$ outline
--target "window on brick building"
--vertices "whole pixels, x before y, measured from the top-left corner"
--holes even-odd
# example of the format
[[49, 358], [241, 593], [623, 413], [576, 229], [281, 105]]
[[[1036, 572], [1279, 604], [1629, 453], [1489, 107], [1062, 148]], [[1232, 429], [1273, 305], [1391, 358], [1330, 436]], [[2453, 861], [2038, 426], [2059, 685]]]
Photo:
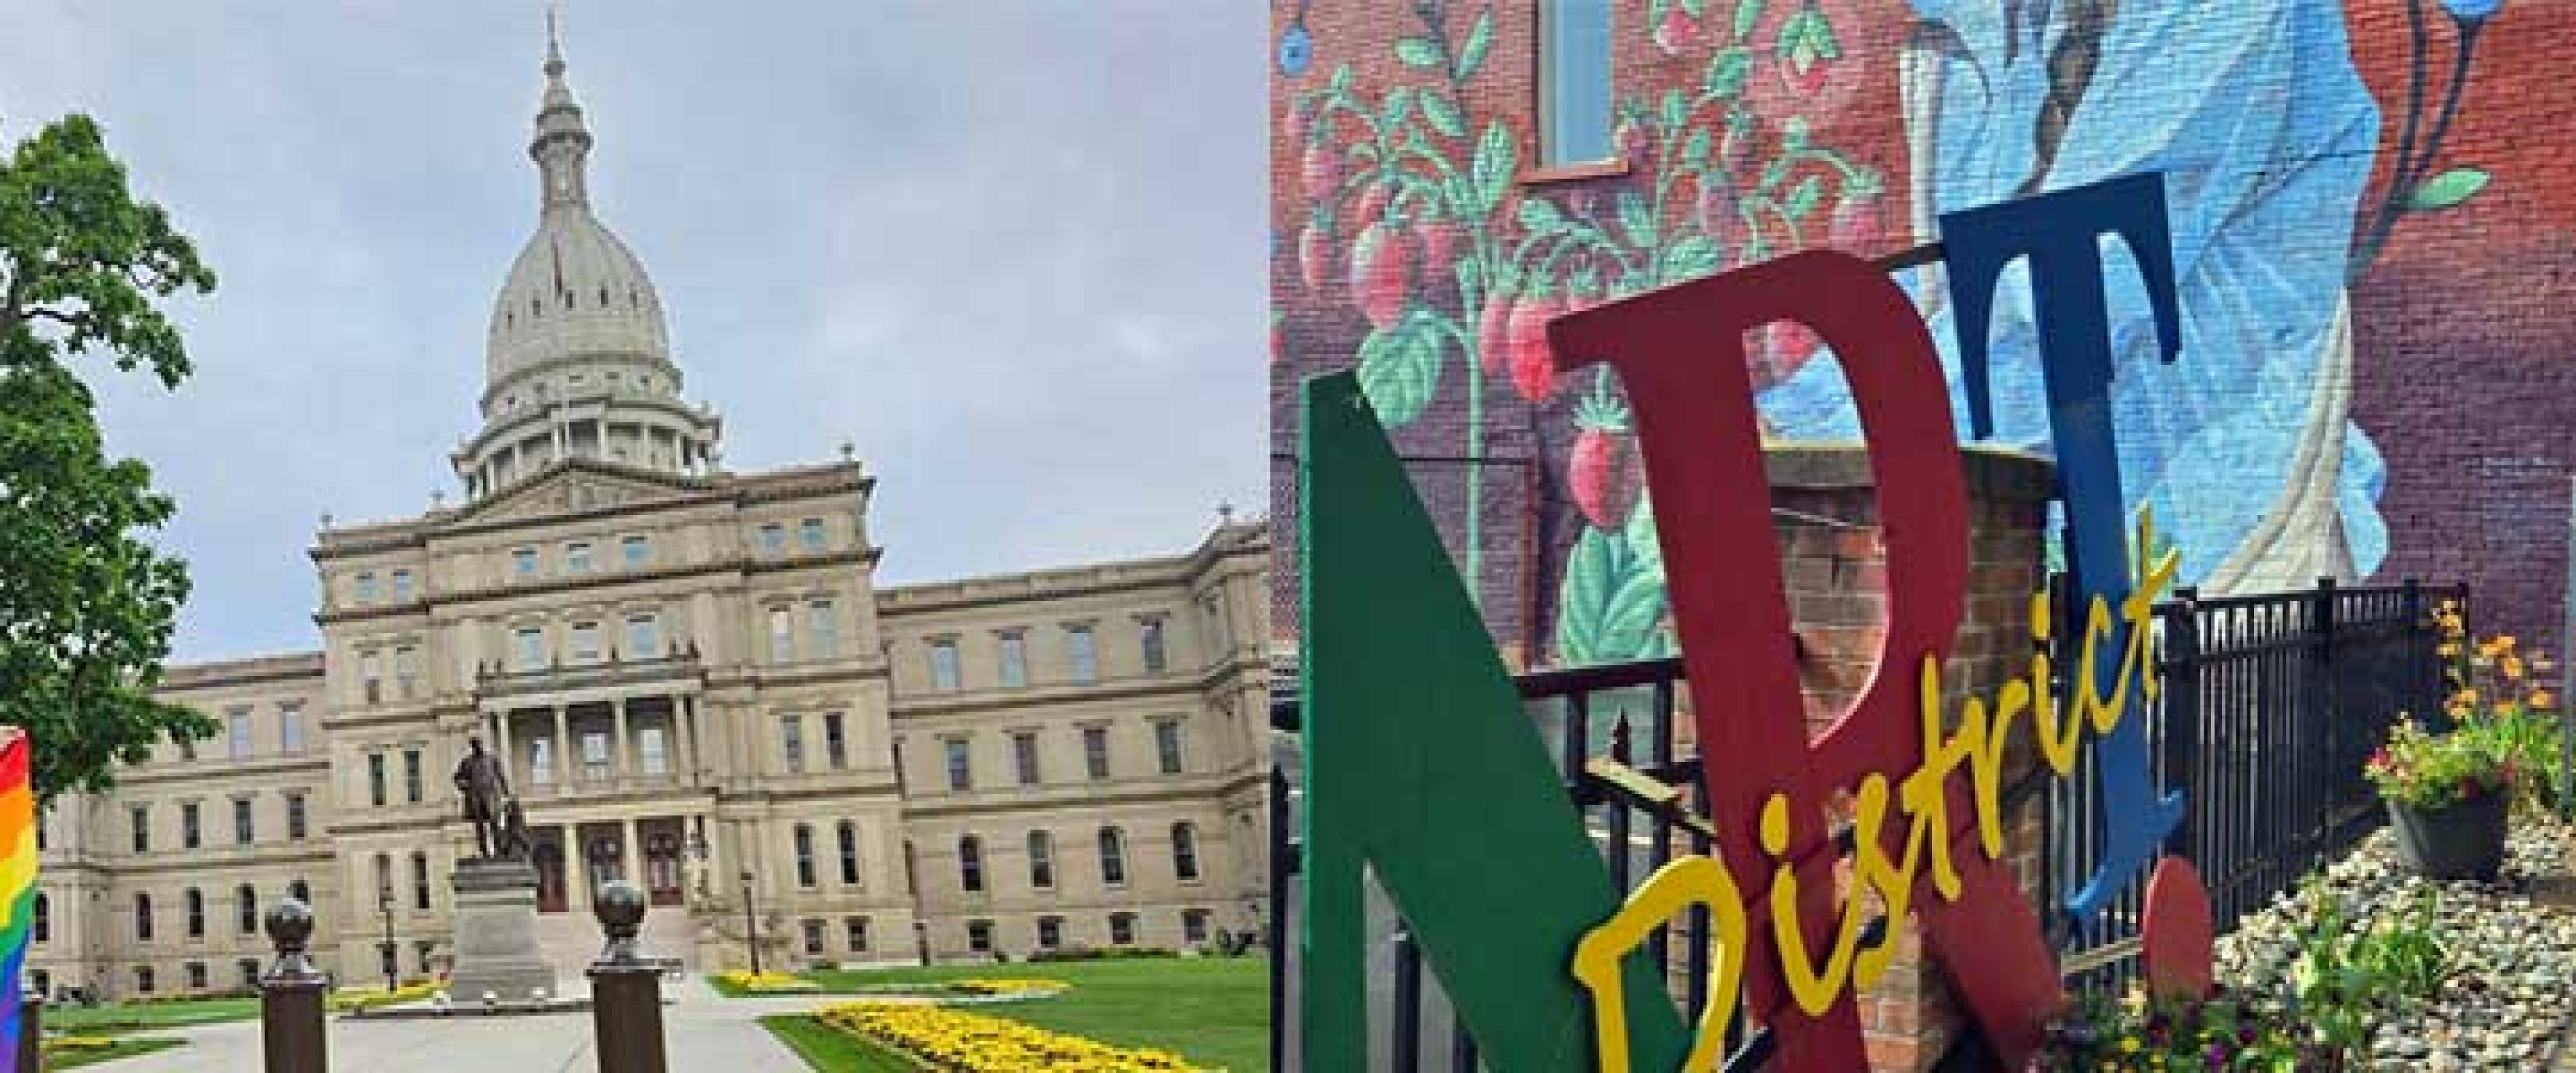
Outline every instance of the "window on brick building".
[[958, 845], [961, 890], [970, 893], [983, 893], [986, 888], [983, 863], [982, 844], [979, 836], [967, 835], [960, 838]]
[[1612, 160], [1612, 0], [1540, 0], [1539, 64], [1540, 164], [1555, 167]]
[[1097, 837], [1102, 879], [1105, 885], [1113, 887], [1123, 886], [1126, 882], [1123, 834], [1117, 827], [1101, 828]]
[[199, 939], [205, 935], [205, 901], [203, 893], [200, 889], [191, 887], [184, 892], [183, 900], [186, 934], [189, 939]]
[[1066, 651], [1071, 682], [1079, 684], [1089, 684], [1098, 681], [1098, 672], [1094, 630], [1088, 625], [1066, 626]]
[[1110, 941], [1114, 945], [1123, 946], [1132, 945], [1136, 940], [1136, 919], [1134, 913], [1112, 913], [1109, 918]]
[[866, 952], [869, 947], [869, 919], [861, 915], [843, 919], [846, 947], [849, 952], [858, 953]]
[[1024, 687], [1027, 679], [1026, 654], [1026, 636], [1023, 630], [1002, 631], [997, 637], [999, 682], [1003, 687]]
[[846, 769], [848, 760], [847, 739], [844, 712], [826, 712], [823, 716], [827, 762], [830, 768], [836, 770]]
[[248, 798], [237, 798], [232, 801], [236, 845], [250, 845], [256, 842], [254, 802]]
[[202, 847], [201, 806], [196, 802], [183, 802], [181, 806], [182, 849], [196, 849]]
[[1111, 775], [1108, 735], [1107, 727], [1093, 726], [1083, 728], [1082, 733], [1087, 771], [1091, 779], [1103, 781]]
[[1140, 657], [1143, 668], [1147, 673], [1163, 673], [1167, 668], [1168, 656], [1166, 640], [1166, 622], [1162, 616], [1156, 615], [1139, 618], [1139, 633]]
[[1062, 943], [1063, 918], [1056, 916], [1042, 916], [1036, 920], [1036, 944], [1039, 949], [1050, 950], [1057, 949]]
[[1054, 888], [1053, 849], [1051, 833], [1043, 830], [1029, 832], [1027, 839], [1027, 852], [1031, 887], [1035, 889], [1045, 890]]
[[1171, 847], [1176, 878], [1183, 881], [1197, 881], [1200, 877], [1200, 870], [1195, 826], [1187, 822], [1173, 824], [1170, 831]]
[[1016, 731], [1011, 734], [1016, 773], [1019, 784], [1025, 786], [1036, 786], [1042, 781], [1038, 737], [1036, 731]]
[[817, 886], [813, 829], [808, 824], [796, 824], [792, 832], [797, 882], [800, 887], [811, 888]]
[[853, 821], [843, 820], [838, 822], [836, 831], [840, 881], [843, 885], [856, 886], [860, 881], [857, 828]]

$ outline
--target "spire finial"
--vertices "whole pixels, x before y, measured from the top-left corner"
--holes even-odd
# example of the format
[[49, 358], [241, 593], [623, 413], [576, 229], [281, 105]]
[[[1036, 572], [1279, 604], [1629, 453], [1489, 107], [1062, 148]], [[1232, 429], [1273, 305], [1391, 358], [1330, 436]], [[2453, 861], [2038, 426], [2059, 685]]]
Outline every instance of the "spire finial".
[[564, 66], [559, 40], [558, 25], [558, 5], [549, 4], [546, 9], [547, 39], [547, 56], [545, 70], [550, 75], [560, 74]]

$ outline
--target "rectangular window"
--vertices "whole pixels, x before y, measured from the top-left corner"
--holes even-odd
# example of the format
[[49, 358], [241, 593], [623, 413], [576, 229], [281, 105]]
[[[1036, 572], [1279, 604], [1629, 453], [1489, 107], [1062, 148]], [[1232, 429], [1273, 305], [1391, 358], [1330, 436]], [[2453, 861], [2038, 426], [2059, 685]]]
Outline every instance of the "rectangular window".
[[1090, 779], [1103, 780], [1111, 776], [1108, 734], [1106, 727], [1093, 726], [1083, 728], [1082, 735], [1087, 768]]
[[413, 574], [409, 569], [397, 569], [392, 572], [393, 599], [397, 602], [409, 602], [414, 597]]
[[816, 600], [809, 603], [809, 631], [812, 635], [814, 655], [820, 658], [829, 658], [837, 655], [838, 643], [838, 633], [834, 602], [827, 600]]
[[769, 625], [770, 657], [775, 662], [785, 662], [794, 659], [794, 643], [791, 611], [784, 607], [774, 607], [769, 610]]
[[552, 785], [555, 777], [553, 760], [554, 754], [553, 741], [549, 738], [533, 738], [529, 743], [530, 753], [530, 781], [536, 785]]
[[386, 761], [384, 753], [370, 753], [367, 759], [369, 776], [370, 802], [372, 807], [383, 808], [388, 804]]
[[847, 767], [848, 753], [844, 714], [840, 712], [828, 712], [823, 715], [824, 734], [829, 768], [840, 771]]
[[184, 967], [188, 988], [192, 990], [204, 990], [208, 985], [207, 968], [203, 962], [187, 962]]
[[1087, 625], [1066, 627], [1066, 647], [1071, 680], [1078, 684], [1089, 684], [1097, 681], [1098, 675], [1093, 629]]
[[1547, 167], [1608, 161], [1613, 158], [1612, 133], [1611, 0], [1542, 0], [1540, 16], [1540, 163]]
[[957, 644], [954, 639], [942, 639], [931, 641], [929, 651], [931, 677], [934, 688], [941, 690], [955, 690], [960, 688], [959, 658]]
[[759, 532], [759, 548], [763, 555], [775, 556], [782, 554], [785, 549], [785, 535], [783, 526], [777, 522], [761, 525]]
[[182, 760], [192, 762], [199, 758], [195, 740], [191, 738], [184, 738], [177, 741]]
[[860, 881], [857, 830], [855, 822], [844, 820], [837, 826], [837, 844], [841, 884], [855, 887]]
[[355, 582], [356, 600], [361, 603], [374, 603], [378, 597], [377, 577], [373, 572], [363, 572], [356, 575]]
[[869, 922], [867, 917], [848, 917], [843, 920], [845, 935], [845, 944], [849, 952], [858, 953], [867, 952], [869, 945]]
[[423, 760], [421, 752], [415, 748], [403, 752], [403, 770], [405, 789], [405, 799], [407, 803], [417, 804], [422, 802], [424, 797]]
[[252, 710], [246, 706], [233, 708], [228, 714], [228, 756], [238, 759], [250, 756], [252, 752]]
[[432, 908], [432, 888], [427, 855], [415, 852], [411, 857], [412, 900], [415, 911], [426, 912]]
[[1026, 655], [1026, 638], [1023, 631], [1013, 630], [998, 635], [1000, 685], [1013, 688], [1025, 686], [1027, 678]]
[[133, 969], [136, 982], [137, 993], [149, 995], [155, 992], [155, 976], [153, 968], [149, 966], [137, 966]]
[[520, 548], [512, 551], [513, 573], [521, 579], [534, 578], [538, 572], [538, 553], [532, 548]]
[[305, 795], [298, 793], [286, 795], [287, 822], [288, 838], [292, 840], [303, 840], [307, 834], [307, 808]]
[[1167, 668], [1166, 624], [1162, 616], [1145, 617], [1139, 621], [1139, 635], [1141, 662], [1146, 673], [1163, 673]]
[[1062, 942], [1062, 917], [1046, 916], [1038, 919], [1036, 925], [1037, 948], [1048, 950], [1058, 949]]
[[254, 802], [247, 798], [238, 798], [233, 800], [233, 816], [237, 845], [249, 845], [255, 843]]
[[382, 674], [381, 653], [371, 649], [361, 652], [361, 667], [362, 689], [364, 700], [371, 704], [380, 701], [382, 694], [381, 684]]
[[665, 653], [660, 637], [658, 619], [656, 615], [646, 614], [629, 617], [626, 621], [626, 656], [631, 659], [660, 659]]
[[150, 833], [149, 808], [145, 805], [135, 805], [130, 808], [131, 836], [131, 844], [133, 852], [139, 854], [150, 852]]
[[1115, 913], [1109, 917], [1110, 931], [1110, 938], [1113, 945], [1124, 946], [1133, 944], [1135, 940], [1135, 919], [1133, 914], [1125, 913]]
[[1206, 910], [1192, 909], [1183, 911], [1182, 917], [1184, 941], [1191, 944], [1200, 944], [1208, 941], [1209, 927], [1209, 914]]
[[182, 849], [196, 849], [202, 847], [201, 806], [195, 802], [183, 802], [181, 806], [182, 824]]
[[1182, 726], [1178, 721], [1161, 721], [1154, 724], [1159, 768], [1162, 774], [1171, 775], [1180, 774], [1183, 769]]
[[413, 646], [403, 646], [395, 648], [394, 657], [398, 696], [408, 698], [415, 694], [419, 673], [418, 652]]
[[567, 571], [576, 573], [587, 572], [591, 566], [591, 544], [587, 542], [570, 542], [565, 547], [565, 556]]
[[971, 951], [977, 953], [990, 953], [993, 948], [993, 922], [986, 920], [975, 920], [968, 923], [967, 928], [968, 944]]
[[800, 887], [811, 888], [817, 886], [812, 828], [805, 824], [797, 824], [793, 830], [793, 842], [797, 879]]
[[648, 537], [640, 535], [622, 537], [621, 544], [624, 565], [630, 568], [637, 568], [646, 565], [650, 559], [650, 543]]
[[826, 534], [823, 518], [805, 518], [799, 524], [799, 541], [804, 550], [815, 553], [826, 549]]
[[570, 633], [570, 644], [572, 661], [577, 664], [597, 663], [601, 657], [599, 624], [595, 622], [577, 622], [572, 625]]
[[953, 791], [964, 791], [972, 788], [971, 753], [970, 741], [962, 738], [951, 738], [944, 741], [945, 755], [949, 789]]
[[302, 753], [304, 746], [304, 730], [300, 703], [289, 703], [280, 705], [279, 718], [282, 751], [289, 754]]
[[532, 671], [544, 667], [544, 636], [541, 628], [524, 628], [515, 631], [517, 665], [521, 671]]
[[589, 781], [604, 781], [610, 776], [610, 747], [609, 736], [605, 731], [588, 730], [581, 732], [581, 742], [585, 779]]
[[1035, 786], [1041, 782], [1041, 775], [1037, 733], [1033, 731], [1019, 731], [1012, 734], [1015, 765], [1019, 784], [1023, 786]]
[[638, 729], [638, 743], [641, 756], [643, 774], [655, 776], [663, 775], [668, 773], [666, 738], [664, 727], [649, 726]]
[[825, 935], [825, 922], [819, 919], [806, 919], [801, 922], [801, 928], [804, 952], [810, 956], [824, 953]]
[[787, 773], [802, 773], [805, 769], [805, 757], [802, 715], [792, 713], [780, 716], [780, 729], [784, 766]]

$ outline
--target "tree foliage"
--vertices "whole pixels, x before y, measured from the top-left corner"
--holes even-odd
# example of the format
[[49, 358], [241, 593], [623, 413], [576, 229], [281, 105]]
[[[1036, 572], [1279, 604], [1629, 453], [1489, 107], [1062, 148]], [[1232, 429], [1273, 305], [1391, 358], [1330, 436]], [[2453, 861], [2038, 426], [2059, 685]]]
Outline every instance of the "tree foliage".
[[107, 152], [95, 121], [73, 114], [21, 142], [0, 168], [0, 722], [24, 727], [32, 738], [35, 788], [40, 797], [112, 786], [116, 764], [141, 762], [156, 741], [207, 738], [215, 725], [202, 715], [154, 699], [179, 607], [190, 589], [184, 562], [155, 548], [150, 539], [173, 515], [174, 502], [152, 488], [150, 469], [135, 459], [111, 459], [104, 450], [91, 390], [70, 365], [72, 357], [103, 354], [122, 372], [144, 367], [166, 388], [176, 389], [192, 368], [179, 332], [154, 304], [184, 287], [208, 294], [216, 280], [159, 205], [132, 197], [123, 166]]

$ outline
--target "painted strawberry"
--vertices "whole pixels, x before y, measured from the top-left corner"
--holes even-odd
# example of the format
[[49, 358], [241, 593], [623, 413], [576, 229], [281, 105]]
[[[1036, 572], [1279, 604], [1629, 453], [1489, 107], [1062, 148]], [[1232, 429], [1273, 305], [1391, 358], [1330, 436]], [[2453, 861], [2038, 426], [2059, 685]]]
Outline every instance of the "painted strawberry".
[[1300, 268], [1303, 281], [1310, 292], [1321, 292], [1324, 287], [1331, 254], [1324, 230], [1317, 223], [1309, 222], [1301, 231], [1298, 242]]
[[1302, 175], [1305, 188], [1309, 196], [1321, 199], [1333, 197], [1340, 174], [1340, 159], [1330, 145], [1320, 142], [1307, 147], [1302, 163]]
[[1390, 199], [1390, 185], [1383, 182], [1374, 182], [1367, 185], [1361, 192], [1354, 206], [1350, 220], [1355, 225], [1374, 224], [1384, 219]]
[[1841, 50], [1830, 19], [1810, 1], [1784, 20], [1779, 27], [1774, 48], [1778, 69], [1785, 84], [1801, 96], [1812, 96], [1823, 86], [1835, 62], [1841, 58]]
[[1555, 295], [1543, 292], [1526, 296], [1514, 304], [1506, 330], [1510, 374], [1516, 389], [1523, 398], [1533, 403], [1544, 403], [1553, 393], [1556, 375], [1546, 332], [1547, 322], [1564, 311], [1564, 301]]
[[1577, 404], [1575, 419], [1578, 431], [1570, 452], [1567, 471], [1568, 485], [1576, 505], [1595, 528], [1611, 531], [1622, 524], [1630, 511], [1637, 482], [1630, 479], [1634, 452], [1626, 407], [1603, 394], [1588, 395]]
[[1697, 21], [1691, 17], [1682, 4], [1677, 0], [1667, 6], [1664, 15], [1653, 34], [1654, 41], [1667, 56], [1675, 56], [1692, 48], [1698, 43], [1700, 27]]
[[1408, 295], [1407, 286], [1414, 250], [1414, 240], [1408, 229], [1381, 221], [1370, 224], [1353, 246], [1349, 269], [1349, 281], [1353, 301], [1376, 328], [1386, 328], [1403, 312]]

